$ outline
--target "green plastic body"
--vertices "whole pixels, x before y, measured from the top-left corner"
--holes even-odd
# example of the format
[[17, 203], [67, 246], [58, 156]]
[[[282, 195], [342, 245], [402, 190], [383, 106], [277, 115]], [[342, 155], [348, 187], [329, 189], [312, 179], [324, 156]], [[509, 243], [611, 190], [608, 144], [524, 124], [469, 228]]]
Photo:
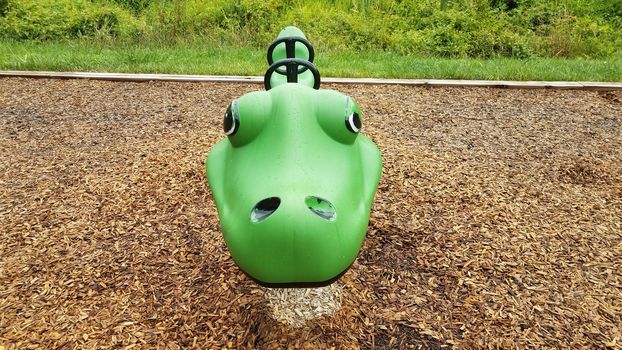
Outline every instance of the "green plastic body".
[[[292, 84], [277, 80], [270, 91], [252, 92], [238, 98], [232, 106], [233, 112], [239, 119], [239, 130], [214, 146], [207, 159], [207, 176], [218, 211], [225, 240], [233, 258], [240, 268], [253, 278], [266, 283], [322, 282], [332, 279], [347, 269], [357, 256], [366, 233], [371, 207], [381, 172], [381, 157], [376, 145], [362, 134], [353, 132], [346, 127], [347, 117], [354, 112], [361, 113], [353, 99], [335, 90], [314, 90], [304, 81]], [[265, 198], [280, 198], [280, 204], [272, 214], [258, 222], [253, 222], [251, 215], [257, 204]], [[334, 209], [334, 217], [329, 220], [313, 212], [308, 205], [310, 198], [320, 198], [329, 202]]]

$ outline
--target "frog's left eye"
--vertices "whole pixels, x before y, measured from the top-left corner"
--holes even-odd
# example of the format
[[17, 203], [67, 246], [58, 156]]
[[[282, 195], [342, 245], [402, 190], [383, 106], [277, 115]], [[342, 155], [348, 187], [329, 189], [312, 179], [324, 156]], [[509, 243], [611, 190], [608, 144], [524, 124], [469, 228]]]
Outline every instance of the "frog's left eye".
[[317, 99], [322, 103], [318, 103], [316, 112], [319, 124], [326, 134], [336, 141], [347, 145], [352, 144], [356, 140], [361, 129], [363, 116], [360, 109], [354, 100], [350, 97], [332, 90], [318, 90]]
[[361, 130], [362, 124], [359, 113], [355, 111], [348, 116], [347, 117], [345, 122], [348, 130], [353, 133], [357, 133]]
[[223, 121], [223, 129], [226, 135], [230, 136], [234, 134], [238, 131], [240, 122], [239, 119], [239, 112], [237, 106], [237, 101], [233, 101], [228, 107]]

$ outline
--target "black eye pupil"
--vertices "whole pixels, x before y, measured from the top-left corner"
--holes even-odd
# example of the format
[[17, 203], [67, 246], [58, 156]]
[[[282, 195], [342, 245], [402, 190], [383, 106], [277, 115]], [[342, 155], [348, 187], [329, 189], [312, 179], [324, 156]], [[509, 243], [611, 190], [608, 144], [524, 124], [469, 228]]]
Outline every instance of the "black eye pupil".
[[355, 112], [353, 114], [353, 120], [354, 124], [358, 130], [359, 129], [363, 126], [362, 125], [361, 120], [359, 114]]
[[233, 118], [230, 107], [229, 107], [226, 112], [224, 119], [223, 127], [224, 131], [225, 132], [229, 131], [233, 125]]
[[356, 112], [354, 112], [346, 118], [346, 125], [349, 131], [353, 132], [354, 133], [358, 133], [362, 127], [362, 123], [359, 114]]
[[223, 129], [226, 135], [229, 136], [234, 134], [237, 130], [239, 126], [239, 121], [237, 118], [234, 114], [233, 108], [232, 104], [230, 104], [227, 109], [223, 122]]

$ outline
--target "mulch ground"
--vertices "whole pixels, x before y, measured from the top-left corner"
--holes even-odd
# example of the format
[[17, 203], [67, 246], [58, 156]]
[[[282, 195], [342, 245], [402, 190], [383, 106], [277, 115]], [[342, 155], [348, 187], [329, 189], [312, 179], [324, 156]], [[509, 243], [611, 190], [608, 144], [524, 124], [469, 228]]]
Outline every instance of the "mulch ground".
[[385, 164], [365, 243], [355, 265], [342, 277], [341, 308], [334, 316], [309, 321], [304, 328], [292, 328], [272, 318], [263, 289], [243, 276], [228, 255], [205, 175], [204, 161], [213, 144], [224, 137], [220, 122], [228, 102], [245, 92], [261, 89], [260, 85], [205, 83], [122, 83], [80, 80], [39, 80], [0, 78], [0, 349], [42, 348], [303, 348], [318, 349], [457, 348], [622, 348], [622, 92], [438, 88], [348, 85], [330, 86], [353, 96], [363, 109], [363, 132], [378, 144]]

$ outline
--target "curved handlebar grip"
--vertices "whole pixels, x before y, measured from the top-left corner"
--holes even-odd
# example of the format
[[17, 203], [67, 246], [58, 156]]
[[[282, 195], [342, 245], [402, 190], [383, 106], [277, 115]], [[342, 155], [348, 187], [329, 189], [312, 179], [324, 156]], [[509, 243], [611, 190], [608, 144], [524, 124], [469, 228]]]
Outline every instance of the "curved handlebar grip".
[[[280, 60], [272, 64], [268, 69], [264, 77], [264, 85], [267, 91], [272, 88], [270, 82], [272, 75], [275, 71], [282, 75], [286, 75], [288, 83], [298, 83], [298, 75], [300, 70], [300, 66], [304, 66], [305, 70], [308, 69], [312, 72], [314, 79], [314, 83], [313, 88], [317, 90], [320, 86], [320, 73], [312, 62], [301, 59], [295, 58], [289, 58]], [[281, 73], [278, 68], [280, 68], [285, 65], [286, 70]]]
[[[295, 58], [295, 44], [298, 42], [302, 43], [307, 49], [309, 53], [308, 61], [313, 63], [314, 57], [314, 49], [310, 42], [306, 38], [299, 36], [287, 36], [279, 38], [272, 42], [268, 49], [267, 57], [269, 65], [271, 65], [274, 63], [273, 54], [276, 47], [281, 43], [285, 43], [286, 51], [286, 58], [288, 59]], [[299, 67], [298, 74], [305, 72], [307, 69], [307, 67]], [[285, 71], [281, 69], [278, 71], [280, 74], [285, 75]]]

